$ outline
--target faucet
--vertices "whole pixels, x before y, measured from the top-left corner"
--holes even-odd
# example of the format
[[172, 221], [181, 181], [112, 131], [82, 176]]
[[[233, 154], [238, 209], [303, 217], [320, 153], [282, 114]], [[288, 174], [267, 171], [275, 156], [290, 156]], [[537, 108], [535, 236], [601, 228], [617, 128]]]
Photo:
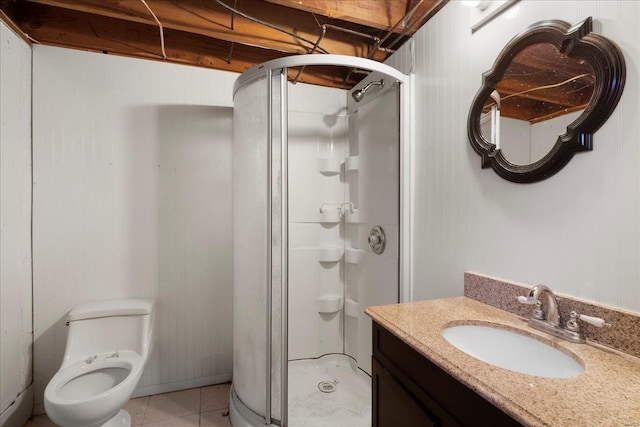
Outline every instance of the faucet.
[[546, 317], [545, 312], [539, 309], [534, 312], [534, 317], [538, 320], [545, 321], [552, 327], [560, 327], [561, 322], [558, 303], [556, 296], [550, 288], [544, 285], [537, 285], [532, 288], [526, 298], [526, 302], [519, 299], [520, 302], [527, 304], [536, 304], [540, 303], [540, 297], [543, 293], [546, 297], [545, 302], [547, 303], [542, 307], [546, 307]]
[[[577, 343], [585, 343], [584, 335], [579, 331], [570, 330], [563, 327], [559, 311], [558, 301], [555, 295], [551, 289], [544, 285], [537, 285], [532, 288], [527, 296], [520, 296], [516, 299], [521, 303], [536, 306], [528, 323], [530, 327], [566, 340]], [[544, 305], [540, 299], [543, 293], [545, 297]]]
[[[577, 324], [578, 319], [597, 327], [611, 327], [611, 325], [600, 318], [579, 314], [574, 311], [571, 312], [570, 317], [566, 324], [562, 322], [559, 310], [558, 301], [555, 295], [551, 289], [544, 285], [537, 285], [532, 288], [527, 296], [517, 296], [518, 302], [528, 305], [536, 305], [528, 324], [530, 327], [574, 343], [583, 343], [586, 341], [584, 335]], [[544, 294], [545, 298], [543, 304], [540, 297]]]

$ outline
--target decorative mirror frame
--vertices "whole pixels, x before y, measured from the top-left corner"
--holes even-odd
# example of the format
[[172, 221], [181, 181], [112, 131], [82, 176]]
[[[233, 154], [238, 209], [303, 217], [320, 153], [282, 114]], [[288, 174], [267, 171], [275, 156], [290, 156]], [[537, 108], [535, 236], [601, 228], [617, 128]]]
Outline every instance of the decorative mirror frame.
[[[625, 82], [626, 70], [623, 54], [617, 45], [603, 36], [592, 33], [592, 18], [590, 17], [572, 27], [564, 21], [556, 20], [544, 21], [534, 24], [513, 38], [500, 53], [492, 68], [483, 74], [483, 83], [472, 104], [468, 118], [468, 136], [472, 147], [481, 157], [481, 168], [491, 167], [498, 175], [512, 182], [527, 183], [543, 180], [556, 173], [569, 162], [575, 153], [593, 150], [593, 134], [603, 125], [613, 112], [622, 94]], [[559, 135], [553, 148], [541, 159], [529, 165], [515, 165], [505, 158], [501, 150], [487, 140], [481, 133], [480, 118], [484, 104], [503, 76], [513, 57], [526, 47], [538, 43], [551, 43], [562, 53], [587, 59], [594, 69], [595, 83], [593, 94], [586, 108], [580, 116], [567, 126], [566, 133]]]

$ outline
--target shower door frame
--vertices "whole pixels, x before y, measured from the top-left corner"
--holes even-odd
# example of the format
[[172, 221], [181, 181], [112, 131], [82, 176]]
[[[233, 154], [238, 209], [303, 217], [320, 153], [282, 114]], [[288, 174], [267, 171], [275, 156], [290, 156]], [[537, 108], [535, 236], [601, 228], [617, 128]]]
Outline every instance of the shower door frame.
[[[268, 348], [266, 348], [265, 421], [266, 425], [273, 425], [272, 412], [272, 353], [274, 345], [272, 338], [273, 328], [273, 303], [271, 296], [273, 287], [274, 255], [272, 249], [273, 227], [273, 191], [274, 185], [273, 156], [274, 144], [280, 143], [279, 149], [281, 172], [280, 177], [280, 225], [281, 235], [279, 261], [278, 267], [281, 273], [280, 304], [281, 316], [280, 417], [280, 426], [287, 427], [288, 423], [288, 236], [288, 111], [287, 68], [318, 65], [327, 65], [351, 67], [381, 73], [399, 82], [400, 108], [400, 129], [399, 142], [400, 148], [399, 230], [399, 302], [408, 302], [412, 300], [413, 284], [412, 266], [413, 262], [413, 240], [412, 236], [413, 224], [414, 159], [415, 139], [412, 125], [414, 121], [414, 104], [412, 86], [414, 76], [405, 74], [385, 64], [362, 58], [347, 56], [326, 54], [328, 55], [297, 55], [269, 61], [251, 68], [241, 75], [235, 82], [233, 93], [246, 84], [266, 75], [268, 99], [268, 125], [267, 150], [269, 163], [267, 167], [267, 222], [270, 226], [267, 232], [267, 267], [267, 294], [266, 327]], [[274, 138], [273, 116], [274, 108], [272, 101], [274, 76], [279, 74], [280, 102], [280, 127], [277, 131], [278, 138]], [[358, 89], [363, 82], [353, 88]]]

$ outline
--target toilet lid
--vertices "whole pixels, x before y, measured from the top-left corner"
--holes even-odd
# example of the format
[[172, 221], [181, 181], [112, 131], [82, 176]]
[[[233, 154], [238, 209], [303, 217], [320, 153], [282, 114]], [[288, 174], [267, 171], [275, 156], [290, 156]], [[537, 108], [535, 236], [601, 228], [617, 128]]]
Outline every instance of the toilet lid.
[[74, 307], [69, 314], [67, 319], [69, 322], [79, 320], [106, 317], [119, 316], [142, 315], [150, 314], [154, 308], [154, 299], [121, 299], [119, 300], [108, 300], [88, 302]]

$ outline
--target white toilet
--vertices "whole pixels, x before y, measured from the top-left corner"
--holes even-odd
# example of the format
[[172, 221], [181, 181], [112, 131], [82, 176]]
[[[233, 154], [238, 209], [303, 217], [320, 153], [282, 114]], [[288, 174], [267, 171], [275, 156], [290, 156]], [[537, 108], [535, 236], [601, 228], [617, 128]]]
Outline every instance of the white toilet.
[[129, 414], [121, 408], [130, 398], [141, 376], [152, 349], [155, 301], [144, 299], [127, 299], [90, 302], [75, 307], [69, 314], [67, 321], [69, 328], [64, 358], [61, 367], [48, 384], [44, 394], [45, 410], [51, 420], [62, 427], [130, 427], [131, 421]]

